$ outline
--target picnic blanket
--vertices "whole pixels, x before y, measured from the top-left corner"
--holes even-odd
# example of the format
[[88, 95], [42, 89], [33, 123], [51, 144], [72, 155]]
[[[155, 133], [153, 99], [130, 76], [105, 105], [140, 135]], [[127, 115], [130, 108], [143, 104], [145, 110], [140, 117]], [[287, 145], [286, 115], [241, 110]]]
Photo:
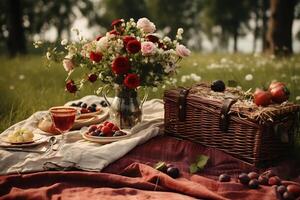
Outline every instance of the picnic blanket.
[[[11, 152], [1, 149], [0, 150], [0, 174], [17, 173], [21, 173], [47, 170], [50, 168], [54, 168], [65, 169], [70, 167], [88, 171], [101, 171], [104, 167], [125, 155], [127, 153], [136, 146], [145, 142], [153, 137], [157, 136], [160, 132], [160, 126], [163, 125], [163, 118], [164, 112], [162, 100], [154, 99], [144, 103], [143, 110], [143, 121], [139, 124], [130, 130], [132, 136], [128, 139], [104, 145], [87, 141], [82, 138], [82, 130], [72, 131], [66, 134], [66, 142], [58, 152], [53, 152], [49, 155], [41, 155], [33, 153], [21, 152]], [[49, 112], [45, 111], [40, 111], [35, 113], [27, 119], [14, 125], [3, 132], [2, 134], [7, 134], [11, 131], [22, 128], [33, 130], [34, 133], [40, 134], [44, 134], [46, 133], [37, 128], [38, 122]], [[90, 104], [94, 103], [99, 104], [103, 99], [95, 95], [91, 95], [78, 100]], [[74, 101], [66, 103], [68, 105], [74, 102]]]
[[[126, 199], [170, 199], [174, 200], [205, 199], [235, 199], [266, 200], [279, 199], [275, 186], [262, 186], [258, 189], [251, 189], [239, 183], [236, 178], [240, 172], [248, 172], [252, 170], [257, 170], [223, 152], [213, 148], [208, 148], [192, 142], [179, 140], [168, 136], [157, 136], [146, 143], [138, 146], [124, 156], [105, 168], [100, 172], [69, 171], [65, 172], [59, 171], [38, 172], [34, 173], [19, 175], [8, 175], [0, 177], [0, 200], [15, 199], [78, 199], [82, 200], [87, 199], [123, 200]], [[299, 169], [292, 169], [292, 166], [297, 167], [296, 163], [284, 161], [286, 162], [272, 168], [280, 177], [294, 177], [294, 183], [299, 185]], [[158, 171], [151, 167], [158, 161], [164, 161], [178, 167], [181, 174], [179, 178], [174, 179], [161, 172]], [[204, 169], [196, 174], [190, 174], [188, 170], [190, 163], [194, 162], [195, 157], [201, 153], [210, 157], [209, 161]], [[225, 172], [230, 174], [232, 178], [230, 182], [226, 183], [222, 183], [217, 180], [218, 175]], [[292, 183], [289, 181], [283, 181], [283, 184]]]

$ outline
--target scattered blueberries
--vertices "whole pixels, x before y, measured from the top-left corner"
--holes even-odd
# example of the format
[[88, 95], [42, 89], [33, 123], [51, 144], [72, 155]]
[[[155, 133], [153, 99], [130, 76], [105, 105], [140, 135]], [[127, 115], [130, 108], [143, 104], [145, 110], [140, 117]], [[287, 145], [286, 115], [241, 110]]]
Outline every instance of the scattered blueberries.
[[225, 89], [225, 83], [221, 80], [216, 80], [214, 81], [213, 81], [211, 85], [211, 89], [216, 92], [223, 92]]
[[107, 101], [102, 100], [100, 103], [101, 106], [103, 107], [107, 107], [108, 106], [106, 102]]
[[87, 104], [85, 103], [84, 103], [80, 106], [83, 108], [87, 108]]
[[232, 179], [231, 178], [228, 174], [221, 174], [219, 177], [219, 181], [222, 182], [228, 182]]

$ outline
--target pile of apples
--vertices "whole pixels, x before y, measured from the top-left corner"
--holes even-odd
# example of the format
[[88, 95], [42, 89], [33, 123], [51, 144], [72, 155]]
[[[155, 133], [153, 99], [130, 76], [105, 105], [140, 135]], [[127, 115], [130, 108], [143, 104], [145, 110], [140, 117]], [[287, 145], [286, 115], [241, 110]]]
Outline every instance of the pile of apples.
[[284, 83], [280, 82], [272, 82], [269, 87], [267, 91], [265, 91], [261, 89], [256, 89], [256, 90], [253, 95], [253, 102], [258, 106], [267, 106], [273, 103], [277, 103], [280, 104], [288, 100], [290, 93], [288, 89]]

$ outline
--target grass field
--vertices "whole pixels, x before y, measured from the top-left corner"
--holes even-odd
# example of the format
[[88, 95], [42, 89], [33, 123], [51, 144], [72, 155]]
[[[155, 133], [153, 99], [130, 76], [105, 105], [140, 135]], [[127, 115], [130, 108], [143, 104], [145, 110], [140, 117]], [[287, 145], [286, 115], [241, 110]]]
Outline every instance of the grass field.
[[[68, 93], [64, 92], [64, 82], [66, 75], [65, 71], [61, 65], [55, 65], [50, 68], [46, 67], [45, 59], [37, 55], [32, 56], [20, 57], [13, 59], [9, 59], [5, 57], [0, 57], [1, 68], [0, 81], [1, 102], [0, 107], [0, 132], [15, 123], [26, 118], [36, 111], [41, 110], [45, 110], [52, 106], [60, 105], [69, 100], [76, 99], [89, 94], [93, 94], [97, 87], [97, 83], [87, 87], [76, 96]], [[295, 56], [285, 59], [276, 59], [272, 57], [259, 55], [259, 56], [235, 54], [236, 55], [204, 54], [194, 54], [182, 62], [182, 66], [177, 75], [177, 86], [181, 85], [188, 86], [194, 83], [189, 77], [182, 78], [183, 75], [196, 74], [196, 79], [203, 81], [210, 81], [216, 79], [221, 79], [226, 82], [229, 80], [236, 80], [239, 86], [246, 90], [250, 88], [265, 87], [273, 80], [279, 80], [287, 83], [291, 93], [290, 101], [300, 101], [300, 56]], [[159, 89], [159, 92], [150, 92], [150, 98], [162, 98], [163, 89]], [[185, 78], [184, 82], [180, 81]]]

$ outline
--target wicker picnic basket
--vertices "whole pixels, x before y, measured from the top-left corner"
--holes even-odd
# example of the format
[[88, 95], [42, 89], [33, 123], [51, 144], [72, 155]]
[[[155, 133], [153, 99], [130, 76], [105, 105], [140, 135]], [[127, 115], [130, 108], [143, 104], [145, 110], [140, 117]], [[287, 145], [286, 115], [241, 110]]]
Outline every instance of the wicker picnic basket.
[[280, 104], [273, 104], [266, 107], [258, 107], [250, 100], [245, 98], [248, 94], [236, 88], [227, 87], [224, 92], [213, 92], [208, 84], [202, 83], [188, 89], [182, 88], [173, 89], [165, 91], [164, 97], [165, 105], [165, 132], [174, 136], [194, 141], [210, 147], [215, 147], [251, 164], [257, 166], [268, 165], [280, 159], [288, 154], [293, 146], [295, 135], [298, 131], [300, 105], [287, 102]]

